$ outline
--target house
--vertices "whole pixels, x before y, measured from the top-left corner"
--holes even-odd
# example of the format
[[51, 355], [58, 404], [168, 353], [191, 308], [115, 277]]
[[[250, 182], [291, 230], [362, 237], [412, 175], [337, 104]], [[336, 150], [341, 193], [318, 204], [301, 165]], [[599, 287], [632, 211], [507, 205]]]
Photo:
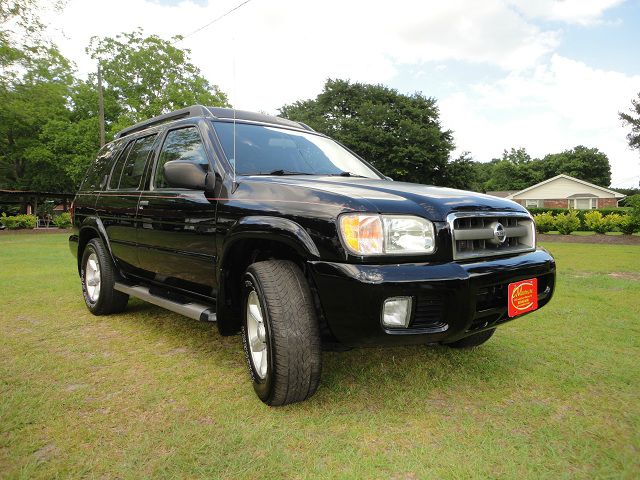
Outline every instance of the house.
[[488, 195], [494, 196], [502, 198], [506, 198], [513, 194], [519, 192], [516, 190], [508, 190], [504, 191], [490, 191], [484, 192]]
[[581, 209], [614, 208], [618, 206], [618, 201], [626, 196], [615, 191], [563, 174], [561, 174], [524, 189], [510, 194], [504, 197], [515, 201], [528, 208], [564, 208]]

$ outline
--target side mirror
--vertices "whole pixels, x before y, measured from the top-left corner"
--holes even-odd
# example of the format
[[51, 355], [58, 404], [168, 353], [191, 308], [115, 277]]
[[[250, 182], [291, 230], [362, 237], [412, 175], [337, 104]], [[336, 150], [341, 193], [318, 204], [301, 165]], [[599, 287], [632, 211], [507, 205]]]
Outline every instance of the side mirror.
[[[165, 163], [163, 167], [165, 179], [170, 186], [180, 188], [184, 188], [196, 190], [208, 190], [210, 181], [207, 181], [208, 174], [205, 170], [202, 165], [190, 161], [180, 160], [173, 160]], [[213, 174], [209, 176], [213, 177]]]

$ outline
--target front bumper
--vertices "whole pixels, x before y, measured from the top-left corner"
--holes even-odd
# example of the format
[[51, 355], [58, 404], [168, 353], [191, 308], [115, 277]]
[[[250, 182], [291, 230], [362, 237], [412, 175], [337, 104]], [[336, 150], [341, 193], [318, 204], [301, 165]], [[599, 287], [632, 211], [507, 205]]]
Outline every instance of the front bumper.
[[[449, 343], [509, 321], [507, 310], [507, 288], [510, 283], [534, 277], [538, 279], [538, 303], [540, 308], [550, 301], [555, 287], [555, 260], [545, 249], [539, 249], [533, 252], [502, 258], [493, 258], [467, 262], [378, 265], [363, 265], [316, 261], [309, 262], [311, 273], [317, 289], [326, 322], [336, 340], [347, 345], [388, 345], [426, 343]], [[407, 329], [388, 329], [381, 324], [381, 311], [384, 300], [396, 296], [413, 296], [412, 321]]]

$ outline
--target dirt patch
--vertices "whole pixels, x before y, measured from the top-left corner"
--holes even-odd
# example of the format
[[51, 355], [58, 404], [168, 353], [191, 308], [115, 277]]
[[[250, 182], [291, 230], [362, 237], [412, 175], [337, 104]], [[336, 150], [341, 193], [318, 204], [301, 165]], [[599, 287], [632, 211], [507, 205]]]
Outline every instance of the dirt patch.
[[640, 245], [640, 236], [628, 235], [606, 235], [600, 234], [585, 236], [539, 234], [537, 237], [538, 241], [543, 242], [576, 243], [606, 244], [623, 245]]
[[170, 350], [164, 353], [163, 356], [172, 356], [180, 354], [187, 353], [188, 351], [188, 349], [183, 347], [179, 347]]
[[44, 462], [48, 460], [54, 456], [58, 453], [58, 448], [53, 444], [46, 444], [41, 448], [33, 453], [32, 456], [39, 462]]
[[640, 273], [632, 272], [612, 272], [607, 275], [609, 276], [618, 279], [640, 281]]
[[65, 389], [65, 391], [70, 392], [86, 388], [89, 386], [86, 384], [69, 384]]

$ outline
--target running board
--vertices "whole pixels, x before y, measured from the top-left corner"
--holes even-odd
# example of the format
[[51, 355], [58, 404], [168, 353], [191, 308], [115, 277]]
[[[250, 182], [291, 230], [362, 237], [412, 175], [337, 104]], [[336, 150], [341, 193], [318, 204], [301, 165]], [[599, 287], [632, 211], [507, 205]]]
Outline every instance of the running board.
[[128, 285], [117, 281], [114, 286], [116, 290], [179, 314], [197, 320], [215, 322], [216, 320], [215, 306], [192, 302], [186, 303], [182, 303], [152, 294], [147, 287], [139, 285]]

